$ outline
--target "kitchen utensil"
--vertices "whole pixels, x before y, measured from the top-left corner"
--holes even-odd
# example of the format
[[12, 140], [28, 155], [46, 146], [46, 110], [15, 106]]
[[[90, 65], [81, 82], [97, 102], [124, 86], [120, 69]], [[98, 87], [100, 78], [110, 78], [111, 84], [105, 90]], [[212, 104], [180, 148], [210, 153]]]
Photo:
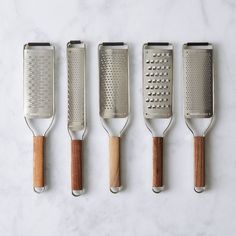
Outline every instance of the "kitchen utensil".
[[143, 49], [143, 109], [145, 121], [147, 128], [151, 131], [153, 138], [153, 179], [152, 188], [153, 192], [157, 193], [161, 192], [164, 188], [163, 177], [163, 140], [166, 133], [170, 126], [172, 119], [172, 105], [173, 83], [173, 47], [170, 43], [156, 42], [152, 42], [144, 44]]
[[70, 41], [67, 45], [67, 55], [68, 77], [68, 128], [69, 134], [71, 138], [71, 182], [72, 194], [77, 197], [83, 193], [82, 168], [82, 144], [84, 137], [86, 129], [86, 115], [85, 92], [85, 59], [86, 47], [84, 43], [80, 41]]
[[213, 46], [208, 43], [188, 43], [183, 45], [183, 66], [184, 88], [184, 115], [186, 124], [194, 136], [194, 179], [195, 185], [194, 190], [199, 193], [205, 191], [205, 137], [211, 126], [213, 121], [214, 109], [214, 83], [213, 60]]
[[28, 126], [33, 133], [34, 155], [33, 182], [33, 187], [35, 192], [40, 193], [45, 190], [44, 171], [44, 153], [46, 136], [53, 123], [54, 113], [54, 47], [49, 43], [29, 43], [24, 46], [24, 114], [25, 120]]
[[129, 110], [130, 112], [129, 103], [129, 70], [128, 47], [126, 44], [118, 42], [114, 42], [110, 43], [103, 43], [99, 45], [99, 76], [100, 98], [100, 115], [102, 122], [103, 126], [109, 135], [109, 151], [110, 159], [109, 157], [110, 169], [110, 191], [115, 194], [121, 190], [120, 167], [120, 138], [126, 127], [128, 122]]

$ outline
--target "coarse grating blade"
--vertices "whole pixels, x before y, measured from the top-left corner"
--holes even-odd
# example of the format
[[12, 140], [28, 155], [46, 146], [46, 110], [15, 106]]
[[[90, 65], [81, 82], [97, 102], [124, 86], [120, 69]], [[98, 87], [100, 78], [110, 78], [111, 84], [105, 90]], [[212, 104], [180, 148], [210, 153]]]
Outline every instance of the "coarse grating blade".
[[164, 172], [163, 168], [164, 158], [164, 136], [171, 124], [172, 120], [172, 108], [173, 86], [173, 45], [167, 42], [150, 42], [143, 45], [143, 111], [146, 125], [152, 134], [153, 138], [153, 168], [152, 189], [154, 193], [160, 193], [164, 188]]
[[168, 43], [146, 43], [143, 48], [143, 96], [144, 112], [144, 116], [146, 119], [161, 118], [168, 118], [172, 116], [172, 98], [173, 76], [173, 46]]
[[184, 114], [186, 118], [207, 118], [212, 117], [213, 113], [213, 59], [213, 53], [212, 46], [208, 44], [204, 45], [197, 45], [189, 43], [184, 46], [183, 54], [184, 66], [183, 70], [184, 76]]
[[104, 118], [123, 118], [128, 116], [129, 109], [128, 88], [128, 46], [122, 43], [109, 44], [103, 43], [99, 48], [99, 67], [100, 89], [100, 116]]
[[83, 130], [85, 127], [86, 120], [85, 122], [85, 45], [76, 41], [71, 41], [67, 47], [67, 55], [68, 77], [68, 128], [72, 131], [76, 131]]
[[53, 116], [53, 108], [54, 104], [53, 100], [54, 92], [54, 49], [48, 44], [41, 44], [42, 46], [33, 43], [27, 45], [24, 50], [24, 113], [25, 117], [30, 118], [49, 118]]

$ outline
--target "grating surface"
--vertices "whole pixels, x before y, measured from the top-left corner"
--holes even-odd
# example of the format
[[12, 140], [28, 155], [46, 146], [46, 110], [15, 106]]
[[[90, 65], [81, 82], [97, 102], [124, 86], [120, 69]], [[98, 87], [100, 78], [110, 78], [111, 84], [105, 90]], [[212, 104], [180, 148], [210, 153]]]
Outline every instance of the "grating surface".
[[128, 96], [128, 49], [114, 49], [103, 47], [99, 51], [99, 63], [100, 85], [100, 113], [101, 117], [106, 118], [122, 118], [128, 116], [128, 107], [129, 103]]
[[84, 129], [85, 123], [85, 111], [84, 113], [85, 107], [84, 83], [85, 67], [85, 49], [83, 48], [68, 48], [67, 51], [68, 78], [68, 128], [73, 131], [76, 131]]
[[53, 106], [54, 72], [53, 73], [54, 65], [54, 53], [52, 49], [44, 49], [41, 48], [37, 49], [25, 49], [24, 52], [24, 113], [25, 117], [30, 118], [47, 118], [52, 117], [53, 113]]
[[143, 95], [144, 113], [144, 117], [148, 119], [157, 118], [169, 118], [172, 114], [172, 97], [173, 75], [173, 50], [163, 49], [159, 47], [154, 47], [150, 48], [144, 48], [143, 53]]
[[185, 99], [184, 110], [185, 117], [189, 118], [194, 117], [205, 117], [205, 118], [213, 116], [213, 81], [212, 50], [196, 49], [184, 49], [184, 79]]

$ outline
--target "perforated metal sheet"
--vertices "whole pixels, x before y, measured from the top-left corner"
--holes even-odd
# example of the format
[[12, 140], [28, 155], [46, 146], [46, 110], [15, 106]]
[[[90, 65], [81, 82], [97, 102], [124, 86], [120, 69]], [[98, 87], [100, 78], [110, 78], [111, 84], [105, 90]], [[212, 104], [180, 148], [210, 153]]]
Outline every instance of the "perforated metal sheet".
[[158, 43], [152, 43], [151, 45], [145, 44], [143, 48], [143, 97], [144, 113], [144, 117], [148, 119], [157, 118], [169, 118], [172, 114], [172, 97], [173, 75], [173, 48], [171, 44], [165, 45], [158, 45]]
[[104, 118], [123, 118], [128, 116], [129, 108], [128, 89], [128, 50], [127, 45], [121, 46], [107, 46], [99, 45], [99, 69], [100, 91], [100, 116]]
[[76, 45], [72, 44], [67, 47], [67, 55], [68, 77], [68, 128], [72, 131], [78, 131], [84, 129], [85, 125], [85, 69], [85, 49], [84, 44], [80, 47], [76, 47]]
[[189, 47], [185, 45], [183, 52], [183, 59], [184, 67], [183, 65], [184, 83], [184, 114], [186, 118], [205, 118], [212, 117], [213, 113], [213, 50], [207, 46], [207, 49], [203, 47]]
[[49, 118], [53, 116], [54, 96], [54, 50], [52, 46], [35, 46], [33, 47], [25, 47], [24, 50], [24, 113], [25, 117], [30, 118]]

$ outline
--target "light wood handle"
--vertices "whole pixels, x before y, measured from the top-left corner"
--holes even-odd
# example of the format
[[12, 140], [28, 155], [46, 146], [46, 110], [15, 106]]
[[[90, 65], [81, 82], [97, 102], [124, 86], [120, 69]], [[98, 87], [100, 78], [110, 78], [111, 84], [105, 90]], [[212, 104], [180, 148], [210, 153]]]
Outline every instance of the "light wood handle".
[[153, 137], [153, 187], [163, 187], [163, 137]]
[[195, 182], [195, 188], [201, 188], [205, 187], [205, 138], [200, 136], [196, 136], [195, 138], [194, 136], [194, 166], [195, 178], [194, 176]]
[[71, 185], [72, 191], [83, 190], [82, 171], [82, 140], [72, 140], [71, 143]]
[[44, 186], [44, 147], [45, 137], [43, 136], [34, 136], [33, 139], [33, 151], [34, 155], [33, 168], [33, 187], [36, 188], [43, 188]]
[[109, 156], [110, 174], [110, 188], [114, 188], [121, 187], [120, 172], [120, 139], [121, 138], [112, 136], [113, 137], [109, 137]]

